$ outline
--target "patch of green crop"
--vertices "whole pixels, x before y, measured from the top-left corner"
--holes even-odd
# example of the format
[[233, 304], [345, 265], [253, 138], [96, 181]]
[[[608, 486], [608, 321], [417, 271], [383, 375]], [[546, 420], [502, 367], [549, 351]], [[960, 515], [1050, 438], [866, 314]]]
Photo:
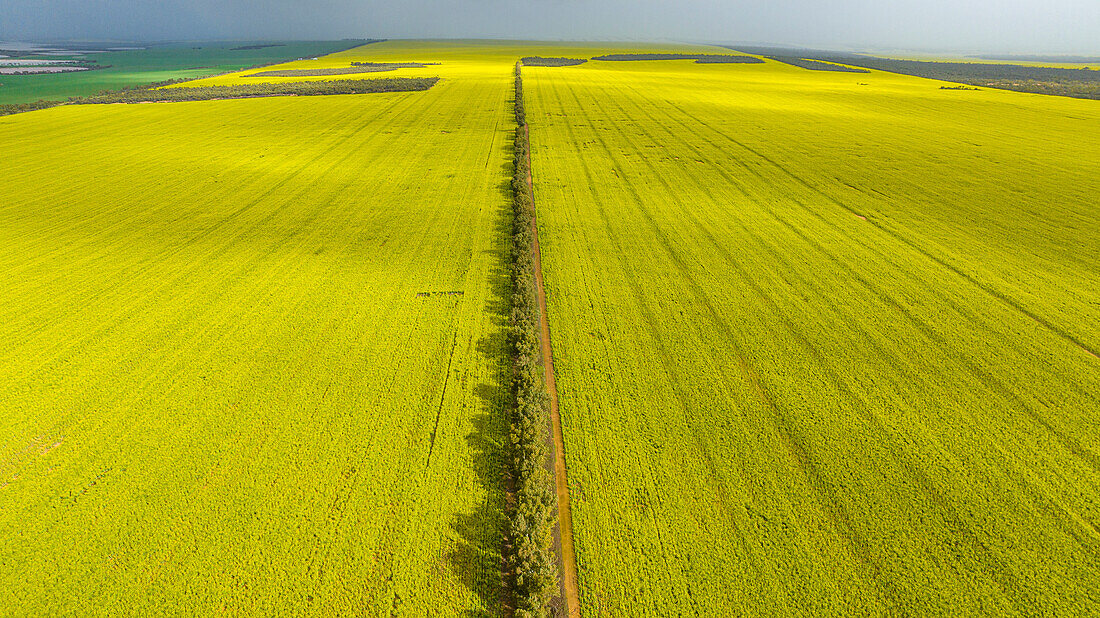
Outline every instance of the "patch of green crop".
[[94, 60], [96, 64], [107, 68], [78, 72], [35, 75], [0, 75], [0, 105], [33, 102], [39, 100], [64, 100], [72, 96], [90, 96], [106, 90], [114, 90], [176, 79], [188, 79], [237, 70], [255, 65], [291, 60], [301, 57], [310, 58], [346, 49], [353, 44], [346, 41], [327, 41], [305, 42], [298, 41], [275, 44], [257, 49], [233, 49], [248, 46], [238, 42], [202, 42], [155, 45], [146, 49], [118, 51], [89, 54], [82, 59]]

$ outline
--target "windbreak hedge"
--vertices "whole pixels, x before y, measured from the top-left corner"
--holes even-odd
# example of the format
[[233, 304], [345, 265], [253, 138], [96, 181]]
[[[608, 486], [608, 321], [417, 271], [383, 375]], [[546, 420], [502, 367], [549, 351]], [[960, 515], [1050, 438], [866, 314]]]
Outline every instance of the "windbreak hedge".
[[68, 102], [76, 104], [166, 102], [280, 96], [306, 96], [415, 91], [427, 90], [436, 84], [440, 78], [397, 78], [291, 82], [285, 83], [268, 83], [131, 90], [122, 91], [89, 97], [73, 98]]
[[525, 57], [520, 60], [524, 66], [558, 67], [565, 66], [574, 66], [586, 63], [587, 59], [579, 59], [560, 57]]
[[521, 64], [517, 62], [515, 72], [515, 118], [517, 125], [514, 141], [514, 172], [512, 180], [513, 208], [511, 267], [512, 296], [511, 335], [513, 362], [512, 388], [513, 404], [510, 420], [511, 470], [515, 493], [509, 513], [508, 585], [515, 604], [515, 617], [524, 618], [549, 616], [551, 603], [558, 588], [558, 576], [552, 541], [552, 531], [556, 521], [556, 494], [550, 469], [549, 432], [549, 402], [541, 359], [540, 314], [535, 275], [534, 201], [529, 181], [529, 147], [522, 91]]
[[694, 60], [700, 64], [732, 63], [741, 64], [758, 64], [764, 62], [758, 58], [751, 56], [724, 54], [700, 54], [666, 53], [631, 54], [609, 54], [593, 57], [592, 60], [607, 61], [646, 61], [669, 60]]

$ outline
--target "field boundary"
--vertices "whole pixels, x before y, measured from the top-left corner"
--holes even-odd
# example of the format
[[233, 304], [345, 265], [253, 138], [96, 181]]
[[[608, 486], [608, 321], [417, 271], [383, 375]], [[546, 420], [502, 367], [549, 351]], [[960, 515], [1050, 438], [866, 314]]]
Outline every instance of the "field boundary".
[[[564, 453], [564, 438], [559, 409], [547, 312], [546, 296], [544, 287], [536, 217], [532, 217], [533, 255], [536, 289], [540, 312], [540, 330], [545, 381], [550, 403], [551, 434], [553, 442], [553, 464], [558, 507], [558, 522], [555, 541], [561, 570], [561, 587], [567, 615], [573, 617], [580, 617], [577, 571], [566, 463]], [[530, 148], [527, 152], [528, 164], [527, 185], [533, 196], [533, 181], [530, 169]], [[524, 139], [529, 143], [529, 125], [524, 124]]]
[[507, 558], [516, 616], [580, 616], [578, 587], [564, 449], [553, 364], [534, 201], [528, 124], [525, 114], [520, 60], [515, 66], [513, 175], [511, 182], [513, 214], [511, 260], [512, 295], [511, 334], [513, 359], [511, 426], [512, 470], [515, 480], [515, 503], [509, 511], [511, 544]]

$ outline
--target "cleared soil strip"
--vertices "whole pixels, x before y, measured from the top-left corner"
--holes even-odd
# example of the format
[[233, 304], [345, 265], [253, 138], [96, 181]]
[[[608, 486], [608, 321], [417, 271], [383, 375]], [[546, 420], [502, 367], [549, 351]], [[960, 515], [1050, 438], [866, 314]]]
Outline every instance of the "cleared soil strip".
[[[567, 616], [580, 618], [578, 585], [569, 493], [564, 452], [564, 443], [554, 371], [545, 292], [543, 280], [536, 213], [532, 220], [532, 230], [534, 250], [534, 265], [536, 289], [540, 312], [541, 347], [546, 387], [550, 400], [551, 433], [554, 445], [554, 472], [558, 506], [559, 550], [561, 561], [561, 581]], [[529, 125], [524, 125], [525, 139], [527, 143], [528, 170], [531, 169], [529, 130]], [[530, 170], [526, 180], [532, 196], [534, 195]]]

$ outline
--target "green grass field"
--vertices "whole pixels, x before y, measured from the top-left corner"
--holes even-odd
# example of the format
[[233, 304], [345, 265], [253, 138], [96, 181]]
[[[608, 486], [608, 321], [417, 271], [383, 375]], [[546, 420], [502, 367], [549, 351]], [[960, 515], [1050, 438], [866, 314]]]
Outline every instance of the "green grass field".
[[[1100, 350], [1100, 179], [1096, 175], [1100, 112], [1093, 102], [1002, 92], [941, 91], [937, 82], [880, 73], [857, 75], [812, 72], [772, 62], [760, 65], [696, 65], [684, 60], [524, 69], [544, 270], [568, 461], [583, 607], [586, 615], [913, 614], [1065, 615], [1100, 611], [1100, 433], [1100, 360], [1085, 350]], [[561, 49], [553, 55], [585, 57], [594, 51]]]
[[[1100, 611], [1100, 224], [1097, 102], [992, 90], [944, 91], [940, 82], [883, 73], [826, 73], [780, 64], [590, 61], [580, 66], [523, 68], [541, 249], [565, 441], [583, 615], [1086, 615]], [[5, 183], [0, 213], [0, 614], [501, 615], [508, 388], [509, 249], [513, 66], [523, 56], [590, 58], [604, 53], [729, 52], [701, 47], [390, 41], [278, 66], [279, 70], [341, 68], [355, 61], [439, 64], [331, 79], [441, 77], [425, 92], [58, 107], [0, 118]], [[269, 68], [200, 80], [177, 87], [327, 79], [320, 77], [246, 77]]]
[[0, 105], [33, 102], [39, 100], [64, 100], [72, 96], [87, 96], [106, 90], [113, 90], [181, 78], [196, 78], [255, 65], [295, 59], [301, 57], [313, 57], [348, 48], [352, 43], [345, 41], [325, 41], [309, 42], [295, 41], [258, 49], [233, 49], [247, 44], [239, 42], [204, 42], [157, 45], [147, 49], [105, 52], [90, 54], [86, 57], [107, 68], [80, 72], [33, 75], [0, 75]]
[[[421, 53], [448, 62], [437, 70], [446, 80], [428, 92], [131, 105], [67, 106], [0, 118], [6, 181], [0, 216], [0, 442], [1, 614], [171, 613], [424, 615], [461, 609], [495, 614], [499, 609], [504, 377], [505, 255], [512, 59], [475, 58], [437, 46], [420, 46]], [[386, 53], [369, 46], [346, 57], [372, 60]]]

